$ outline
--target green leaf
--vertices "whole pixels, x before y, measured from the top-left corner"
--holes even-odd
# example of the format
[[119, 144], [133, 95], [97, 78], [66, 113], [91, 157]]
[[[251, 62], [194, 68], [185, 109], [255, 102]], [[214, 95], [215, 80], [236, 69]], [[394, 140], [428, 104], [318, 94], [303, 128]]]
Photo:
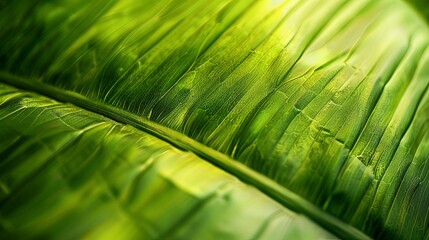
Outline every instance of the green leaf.
[[254, 188], [244, 184], [234, 177], [208, 163], [194, 154], [181, 150], [151, 135], [69, 104], [64, 104], [38, 95], [0, 84], [0, 137], [0, 155], [2, 160], [0, 166], [0, 182], [1, 220], [3, 233], [10, 238], [74, 239], [79, 238], [99, 239], [103, 238], [148, 239], [279, 239], [288, 236], [292, 238], [335, 238], [331, 234], [316, 225], [303, 215], [297, 214], [283, 207]]
[[[272, 199], [265, 200], [282, 211], [302, 213], [341, 238], [366, 238], [356, 228], [376, 239], [425, 239], [429, 237], [429, 117], [429, 54], [427, 50], [429, 39], [428, 22], [409, 3], [398, 1], [331, 1], [217, 0], [213, 1], [173, 0], [147, 1], [128, 0], [82, 1], [37, 1], [18, 0], [5, 2], [0, 7], [0, 82], [38, 94], [13, 103], [9, 91], [21, 96], [25, 91], [4, 86], [2, 110], [1, 156], [3, 200], [0, 214], [2, 227], [12, 236], [43, 212], [48, 214], [38, 222], [48, 225], [34, 227], [42, 237], [64, 236], [89, 231], [97, 232], [113, 223], [99, 223], [100, 215], [112, 205], [113, 197], [106, 201], [106, 206], [99, 204], [99, 195], [89, 196], [86, 205], [78, 197], [93, 191], [104, 195], [106, 190], [98, 190], [99, 185], [110, 186], [107, 180], [118, 181], [138, 170], [138, 163], [107, 179], [102, 174], [111, 162], [154, 161], [165, 167], [184, 171], [179, 188], [165, 190], [156, 178], [145, 181], [148, 186], [135, 194], [143, 196], [133, 202], [121, 202], [120, 216], [126, 213], [124, 224], [111, 229], [119, 232], [137, 223], [149, 221], [147, 238], [180, 238], [181, 229], [196, 228], [186, 222], [178, 226], [173, 222], [201, 215], [201, 234], [221, 233], [227, 218], [234, 222], [226, 226], [236, 230], [235, 238], [247, 239], [263, 233], [254, 229], [268, 229], [273, 210], [248, 207], [259, 214], [251, 228], [243, 227], [247, 212], [240, 208], [243, 198], [226, 205], [227, 213], [205, 216], [198, 208], [207, 204], [204, 199], [186, 200], [194, 185], [209, 178], [211, 171], [226, 171], [263, 192]], [[59, 199], [49, 199], [53, 175], [66, 179], [67, 193]], [[194, 177], [185, 163], [189, 157], [216, 170], [196, 170], [200, 175]], [[113, 125], [102, 133], [87, 128], [89, 120]], [[147, 200], [156, 192], [161, 198], [178, 193], [175, 203]], [[41, 192], [33, 198], [35, 187], [15, 191], [13, 186], [37, 184]], [[60, 133], [68, 127], [75, 128], [88, 138]], [[40, 95], [74, 105], [39, 102]], [[140, 137], [156, 142], [150, 147], [138, 145]], [[122, 124], [131, 125], [129, 134], [115, 129]], [[163, 145], [168, 147], [165, 158], [156, 154]], [[177, 218], [162, 219], [164, 211], [177, 214]], [[286, 230], [275, 235], [281, 239], [294, 230]], [[126, 185], [118, 185], [116, 192], [128, 192]], [[78, 223], [83, 227], [70, 233], [70, 226]], [[64, 107], [75, 109], [68, 112], [52, 113]], [[66, 161], [72, 163], [64, 174], [61, 169]], [[81, 177], [66, 178], [68, 170]], [[125, 149], [123, 154], [115, 155], [116, 148]], [[43, 179], [31, 182], [33, 174]], [[167, 179], [174, 179], [175, 174], [168, 172]], [[160, 176], [164, 168], [153, 170]], [[265, 196], [253, 190], [252, 196]], [[36, 204], [47, 207], [34, 210]], [[114, 189], [106, 195], [115, 196]], [[152, 210], [137, 209], [136, 205]], [[284, 206], [275, 205], [273, 199]]]

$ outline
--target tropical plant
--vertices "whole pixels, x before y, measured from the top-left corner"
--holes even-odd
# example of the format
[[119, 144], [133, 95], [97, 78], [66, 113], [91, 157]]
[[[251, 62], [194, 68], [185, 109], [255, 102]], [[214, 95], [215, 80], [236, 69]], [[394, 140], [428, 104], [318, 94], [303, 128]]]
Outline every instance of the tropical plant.
[[323, 1], [311, 0], [157, 0], [39, 1], [16, 0], [0, 2], [0, 233], [1, 239], [98, 239], [369, 239], [429, 239], [429, 28], [424, 1], [405, 2], [390, 0]]

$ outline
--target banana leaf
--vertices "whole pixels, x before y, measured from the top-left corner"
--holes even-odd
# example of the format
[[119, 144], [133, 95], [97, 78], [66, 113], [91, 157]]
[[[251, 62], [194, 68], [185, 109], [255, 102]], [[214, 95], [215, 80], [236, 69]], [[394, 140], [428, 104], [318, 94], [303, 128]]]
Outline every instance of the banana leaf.
[[65, 104], [39, 95], [1, 84], [0, 88], [1, 138], [0, 192], [2, 229], [5, 237], [12, 239], [156, 239], [251, 239], [309, 238], [322, 237], [330, 239], [336, 238], [304, 216], [289, 210], [257, 190], [188, 151], [181, 150], [147, 133], [69, 104]]
[[424, 1], [364, 0], [355, 1], [273, 0], [163, 0], [37, 1], [15, 0], [0, 2], [0, 233], [7, 238], [218, 239], [368, 239], [429, 239], [429, 233], [429, 44], [429, 26]]

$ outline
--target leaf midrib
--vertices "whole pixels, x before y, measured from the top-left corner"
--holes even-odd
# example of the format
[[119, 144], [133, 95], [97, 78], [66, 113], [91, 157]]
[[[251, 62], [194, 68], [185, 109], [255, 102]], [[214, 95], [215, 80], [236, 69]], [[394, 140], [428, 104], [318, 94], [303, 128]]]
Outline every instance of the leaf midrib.
[[70, 103], [93, 113], [95, 113], [120, 123], [130, 125], [144, 132], [148, 133], [173, 145], [183, 150], [192, 152], [209, 162], [249, 184], [257, 188], [279, 203], [295, 212], [304, 214], [339, 237], [345, 239], [371, 239], [367, 235], [350, 225], [345, 223], [325, 212], [305, 199], [267, 177], [249, 168], [243, 164], [222, 153], [199, 142], [181, 133], [142, 117], [104, 103], [94, 101], [75, 92], [61, 89], [41, 82], [36, 79], [27, 80], [19, 76], [14, 75], [0, 70], [0, 82], [25, 90], [37, 93], [57, 101]]

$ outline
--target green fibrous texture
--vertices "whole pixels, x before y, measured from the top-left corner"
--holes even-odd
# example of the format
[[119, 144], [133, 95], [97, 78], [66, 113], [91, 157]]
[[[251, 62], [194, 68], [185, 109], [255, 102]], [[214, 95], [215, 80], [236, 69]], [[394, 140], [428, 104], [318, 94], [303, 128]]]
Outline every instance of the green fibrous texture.
[[425, 1], [365, 0], [341, 0], [325, 1], [303, 0], [158, 0], [41, 1], [13, 0], [0, 3], [0, 190], [0, 230], [8, 237], [74, 238], [81, 237], [160, 239], [323, 239], [336, 237], [346, 239], [429, 239], [429, 26]]
[[254, 188], [244, 184], [234, 177], [215, 167], [191, 153], [180, 150], [165, 142], [132, 127], [117, 123], [91, 112], [1, 84], [0, 89], [0, 126], [0, 154], [1, 158], [0, 173], [0, 192], [2, 229], [8, 238], [67, 239], [213, 239], [256, 239], [307, 238], [323, 237], [328, 239], [335, 238], [303, 216], [286, 209]]

